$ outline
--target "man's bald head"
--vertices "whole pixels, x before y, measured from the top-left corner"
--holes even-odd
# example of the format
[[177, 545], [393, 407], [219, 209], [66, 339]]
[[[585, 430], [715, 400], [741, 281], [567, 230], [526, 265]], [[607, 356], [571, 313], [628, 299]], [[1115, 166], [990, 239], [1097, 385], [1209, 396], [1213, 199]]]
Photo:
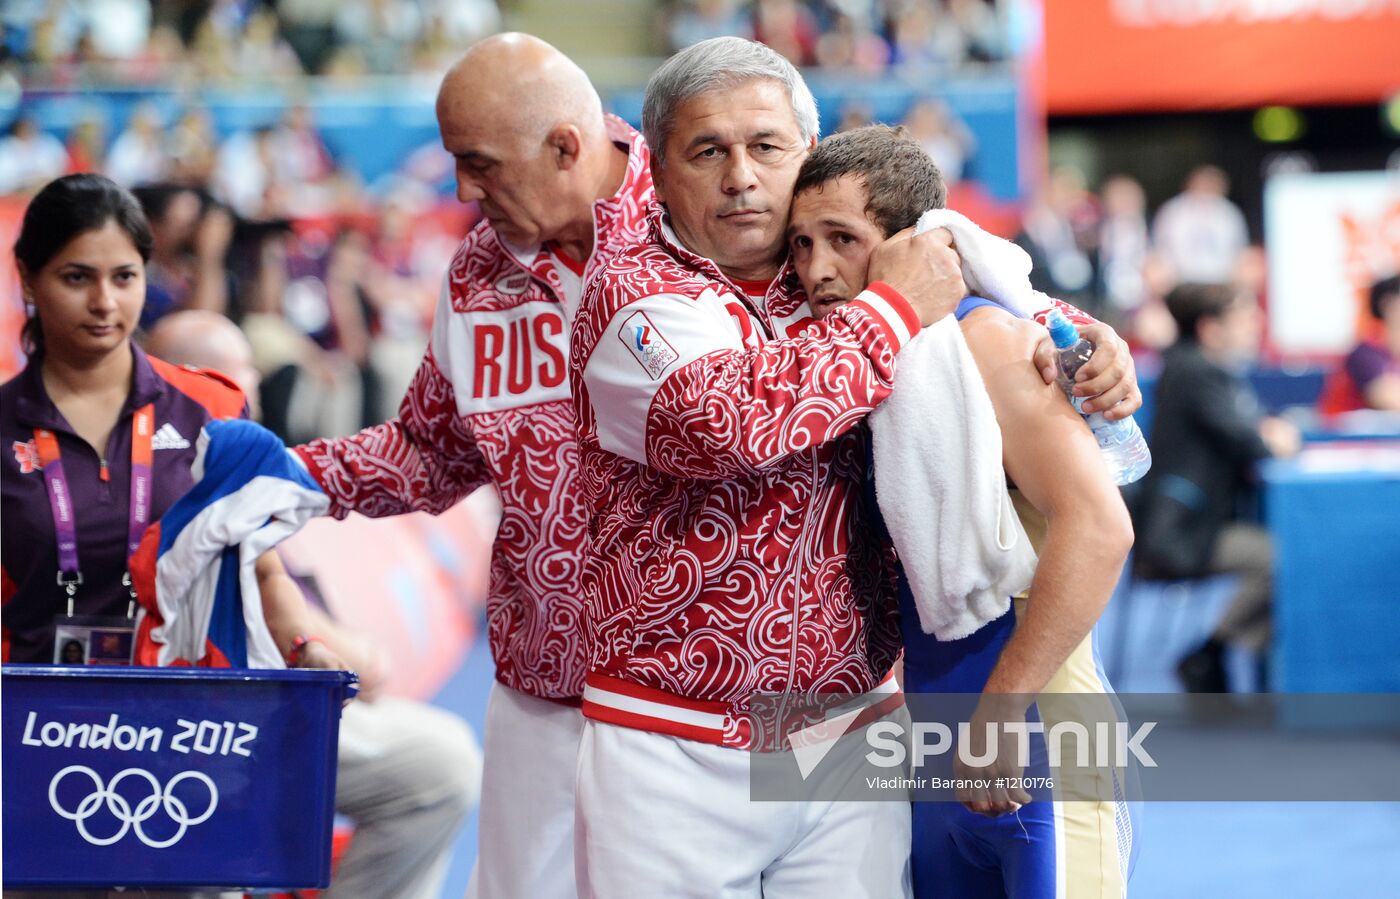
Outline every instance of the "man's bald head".
[[450, 125], [455, 129], [468, 119], [479, 121], [533, 143], [543, 140], [550, 130], [561, 124], [573, 124], [587, 140], [605, 136], [602, 103], [583, 69], [550, 44], [531, 35], [507, 32], [489, 37], [472, 46], [444, 77], [437, 99], [437, 115], [445, 129]]
[[615, 146], [609, 136], [600, 99], [583, 71], [555, 48], [532, 36], [514, 33], [492, 36], [473, 46], [446, 74], [438, 95], [437, 114], [443, 147], [455, 158], [458, 199], [465, 203], [475, 202], [497, 235], [512, 247], [527, 248], [549, 241], [563, 241], [586, 258], [593, 239], [593, 202], [614, 193], [623, 180], [628, 156], [625, 149]]
[[245, 335], [234, 323], [224, 316], [208, 310], [185, 310], [172, 313], [161, 318], [150, 331], [146, 341], [147, 352], [171, 364], [213, 369], [229, 377], [243, 390], [251, 406], [256, 410], [260, 376], [253, 364], [252, 349]]

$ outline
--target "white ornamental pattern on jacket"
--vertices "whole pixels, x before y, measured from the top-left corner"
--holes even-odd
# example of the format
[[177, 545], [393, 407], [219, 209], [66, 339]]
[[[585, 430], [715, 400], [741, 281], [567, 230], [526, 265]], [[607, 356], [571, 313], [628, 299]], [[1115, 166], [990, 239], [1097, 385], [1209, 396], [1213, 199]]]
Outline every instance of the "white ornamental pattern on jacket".
[[[900, 648], [890, 550], [875, 538], [862, 499], [867, 444], [859, 420], [890, 391], [895, 349], [882, 339], [874, 315], [850, 306], [832, 326], [807, 328], [803, 343], [748, 335], [786, 335], [805, 314], [805, 299], [790, 271], [756, 308], [709, 263], [669, 244], [654, 225], [652, 242], [620, 253], [589, 286], [572, 339], [571, 374], [579, 417], [583, 493], [595, 513], [584, 582], [591, 670], [688, 698], [729, 702], [738, 713], [758, 693], [858, 693], [872, 689], [888, 670]], [[614, 413], [604, 396], [592, 396], [584, 374], [595, 348], [638, 300], [664, 295], [663, 302], [699, 303], [713, 290], [730, 312], [731, 343], [744, 349], [703, 355], [665, 377], [650, 404], [645, 421], [646, 463], [605, 449], [599, 443], [599, 419]], [[726, 719], [725, 744], [749, 745], [748, 719], [737, 713]]]
[[[493, 549], [488, 610], [488, 635], [500, 682], [541, 698], [572, 699], [581, 695], [586, 662], [582, 641], [581, 567], [587, 515], [577, 489], [578, 451], [573, 406], [567, 395], [568, 312], [580, 298], [568, 297], [544, 247], [525, 263], [504, 246], [486, 222], [479, 223], [465, 239], [448, 272], [433, 329], [432, 344], [403, 401], [398, 419], [344, 439], [313, 442], [300, 450], [312, 472], [332, 497], [332, 514], [342, 518], [352, 510], [375, 517], [419, 510], [442, 512], [482, 485], [493, 483], [501, 496], [502, 518]], [[591, 273], [645, 233], [651, 186], [645, 142], [618, 119], [609, 119], [610, 136], [630, 147], [627, 174], [618, 195], [594, 204], [596, 246], [587, 268]]]

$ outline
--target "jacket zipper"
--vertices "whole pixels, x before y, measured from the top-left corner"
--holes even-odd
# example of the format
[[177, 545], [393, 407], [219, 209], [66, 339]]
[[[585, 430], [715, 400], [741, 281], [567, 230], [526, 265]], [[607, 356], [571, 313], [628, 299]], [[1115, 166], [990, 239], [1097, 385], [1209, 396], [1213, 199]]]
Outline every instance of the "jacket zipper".
[[[779, 705], [775, 726], [780, 729], [787, 718], [789, 705], [794, 692], [793, 688], [798, 650], [801, 600], [801, 565], [792, 565], [792, 559], [800, 557], [807, 550], [800, 541], [794, 552], [789, 561], [789, 568], [792, 591], [789, 608], [791, 616], [790, 621], [789, 656], [786, 680]], [[729, 283], [730, 289], [754, 312], [757, 326], [764, 333], [765, 343], [774, 340], [775, 329], [768, 308], [768, 298], [765, 294], [761, 309], [748, 294]], [[811, 477], [814, 497], [818, 488], [817, 449], [813, 448], [810, 452], [812, 463]], [[805, 534], [807, 528], [802, 528], [800, 533]], [[775, 731], [774, 738], [779, 738], [779, 733]], [[803, 515], [810, 515], [809, 509]]]

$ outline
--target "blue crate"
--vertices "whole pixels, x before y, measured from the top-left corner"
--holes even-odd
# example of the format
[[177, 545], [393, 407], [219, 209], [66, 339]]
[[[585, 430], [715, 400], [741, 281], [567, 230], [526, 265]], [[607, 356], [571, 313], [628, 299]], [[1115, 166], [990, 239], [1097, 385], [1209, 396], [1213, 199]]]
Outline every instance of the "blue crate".
[[116, 668], [5, 665], [0, 680], [0, 703], [3, 707], [3, 867], [5, 887], [316, 888], [329, 884], [338, 728], [342, 703], [353, 692], [354, 674], [342, 671]]

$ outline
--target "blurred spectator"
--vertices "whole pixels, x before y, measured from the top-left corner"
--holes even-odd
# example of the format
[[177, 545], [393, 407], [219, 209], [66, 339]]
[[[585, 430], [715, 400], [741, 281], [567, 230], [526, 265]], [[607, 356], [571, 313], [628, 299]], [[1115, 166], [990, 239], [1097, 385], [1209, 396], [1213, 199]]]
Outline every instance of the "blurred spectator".
[[381, 206], [377, 229], [362, 263], [361, 288], [368, 305], [373, 340], [368, 357], [377, 380], [374, 403], [378, 407], [367, 411], [368, 421], [384, 421], [393, 417], [421, 361], [425, 349], [440, 285], [440, 274], [450, 262], [455, 246], [436, 245], [415, 231], [415, 215], [426, 210], [426, 202], [407, 190], [389, 196]]
[[369, 73], [376, 74], [393, 74], [401, 71], [402, 62], [422, 31], [423, 24], [418, 5], [410, 0], [343, 0], [334, 19], [335, 34], [338, 42], [358, 49], [365, 59]]
[[244, 131], [233, 134], [220, 146], [210, 188], [215, 195], [228, 204], [242, 217], [256, 220], [277, 217], [284, 206], [278, 195], [283, 184], [277, 164], [273, 127], [264, 126], [250, 131]]
[[757, 0], [754, 9], [754, 39], [766, 44], [796, 65], [803, 66], [811, 65], [815, 60], [815, 54], [819, 33], [816, 21], [809, 9], [795, 0]]
[[1015, 241], [1025, 248], [1032, 258], [1031, 282], [1034, 288], [1092, 311], [1097, 304], [1092, 293], [1094, 271], [1089, 248], [1081, 236], [1096, 219], [1095, 207], [1088, 193], [1083, 173], [1073, 167], [1061, 166], [1053, 170], [1041, 195], [1026, 213], [1022, 231]]
[[951, 71], [967, 62], [1000, 61], [1007, 57], [1005, 23], [991, 0], [735, 0], [680, 0], [671, 4], [663, 25], [672, 51], [711, 37], [732, 35], [761, 40], [798, 64], [837, 70], [877, 73], [894, 66]]
[[946, 184], [954, 185], [963, 179], [968, 162], [976, 152], [976, 140], [960, 119], [941, 100], [925, 99], [915, 103], [905, 115], [904, 124], [911, 136], [935, 162]]
[[500, 30], [502, 25], [500, 12], [494, 0], [420, 0], [427, 25], [425, 33], [437, 29], [458, 51], [482, 38]]
[[85, 21], [94, 49], [102, 58], [122, 60], [136, 58], [146, 46], [151, 27], [152, 11], [150, 0], [88, 0], [85, 4]]
[[194, 189], [178, 185], [159, 185], [138, 188], [133, 191], [141, 203], [151, 226], [153, 246], [146, 274], [147, 294], [140, 325], [147, 330], [163, 316], [180, 309], [199, 309], [222, 313], [227, 312], [230, 290], [227, 257], [234, 230], [234, 220], [227, 210], [208, 202]]
[[249, 418], [256, 420], [260, 417], [258, 402], [260, 379], [252, 360], [252, 352], [246, 338], [232, 322], [221, 314], [207, 310], [183, 310], [166, 315], [149, 333], [144, 348], [148, 353], [173, 364], [215, 370], [231, 379], [243, 393], [249, 405]]
[[261, 78], [287, 78], [303, 75], [299, 58], [279, 32], [279, 24], [275, 13], [270, 9], [264, 8], [250, 16], [240, 42], [236, 48], [236, 70], [246, 76], [251, 75]]
[[143, 103], [134, 109], [126, 128], [114, 141], [106, 161], [106, 172], [111, 179], [128, 188], [157, 182], [165, 176], [168, 165], [160, 134], [160, 115], [153, 104]]
[[447, 16], [434, 16], [428, 20], [422, 36], [413, 48], [407, 74], [429, 77], [434, 81], [439, 80], [460, 55], [462, 46], [475, 42], [475, 38], [463, 40], [453, 37]]
[[196, 107], [191, 107], [182, 114], [168, 134], [167, 153], [169, 179], [176, 183], [203, 188], [209, 184], [214, 172], [217, 144], [210, 119], [207, 113]]
[[7, 30], [21, 36], [28, 34], [39, 20], [43, 18], [50, 4], [47, 0], [8, 0], [0, 9], [0, 18]]
[[64, 174], [68, 164], [68, 153], [62, 142], [55, 137], [42, 131], [36, 121], [28, 115], [22, 115], [12, 126], [10, 135], [0, 140], [0, 196], [29, 192]]
[[254, 0], [205, 0], [208, 9], [202, 20], [221, 38], [231, 42], [237, 41], [243, 33], [255, 6], [260, 5]]
[[1125, 316], [1135, 313], [1147, 299], [1145, 276], [1149, 250], [1149, 235], [1145, 212], [1146, 200], [1144, 190], [1137, 181], [1127, 175], [1117, 175], [1104, 182], [1101, 189], [1103, 216], [1100, 226], [1099, 247], [1099, 262], [1102, 291], [1108, 307]]
[[862, 72], [880, 72], [888, 66], [890, 58], [890, 48], [881, 36], [872, 31], [867, 21], [839, 12], [835, 17], [833, 27], [820, 37], [816, 50], [816, 63], [823, 68], [846, 69]]
[[340, 0], [279, 0], [277, 11], [282, 24], [282, 33], [299, 58], [304, 72], [319, 73], [336, 50], [335, 35], [335, 21], [341, 5]]
[[1239, 255], [1249, 243], [1244, 215], [1227, 197], [1229, 182], [1224, 172], [1216, 166], [1205, 165], [1194, 169], [1188, 176], [1183, 192], [1165, 203], [1158, 212], [1153, 225], [1153, 243], [1174, 271], [1177, 283], [1226, 283], [1234, 274]]
[[1362, 340], [1345, 358], [1339, 370], [1331, 375], [1323, 401], [1323, 414], [1334, 414], [1367, 408], [1400, 413], [1400, 274], [1376, 281], [1369, 289], [1369, 310], [1381, 328], [1375, 338]]
[[834, 130], [838, 132], [843, 132], [873, 124], [872, 112], [868, 106], [856, 101], [849, 101], [842, 106], [840, 118]]
[[186, 54], [186, 48], [176, 29], [169, 25], [158, 25], [152, 30], [142, 51], [120, 68], [126, 80], [139, 84], [156, 83], [186, 84], [192, 80], [192, 65]]
[[253, 239], [251, 265], [244, 282], [242, 327], [254, 349], [254, 364], [262, 376], [261, 399], [265, 424], [290, 443], [301, 443], [320, 436], [339, 436], [357, 431], [365, 422], [361, 365], [368, 356], [367, 327], [356, 297], [347, 297], [346, 285], [353, 282], [353, 260], [340, 251], [345, 241], [321, 252], [294, 237], [284, 226], [268, 225]]
[[1283, 419], [1265, 417], [1242, 371], [1258, 350], [1263, 320], [1255, 297], [1232, 285], [1183, 284], [1175, 288], [1165, 301], [1179, 328], [1179, 341], [1168, 350], [1156, 392], [1157, 409], [1152, 430], [1153, 467], [1144, 482], [1136, 545], [1140, 568], [1151, 577], [1194, 577], [1231, 572], [1241, 578], [1230, 606], [1205, 643], [1179, 661], [1178, 671], [1186, 688], [1194, 692], [1227, 692], [1229, 688], [1222, 653], [1231, 642], [1259, 654], [1266, 648], [1271, 634], [1272, 552], [1270, 536], [1260, 527], [1237, 520], [1240, 502], [1255, 485], [1255, 465], [1264, 458], [1294, 455], [1300, 447], [1299, 431]]
[[932, 0], [897, 0], [892, 3], [889, 28], [893, 64], [904, 68], [947, 70], [961, 65], [967, 55], [967, 37], [952, 18], [942, 14]]
[[1240, 286], [1256, 295], [1260, 301], [1261, 307], [1267, 309], [1268, 272], [1268, 257], [1264, 247], [1257, 244], [1250, 244], [1245, 247], [1236, 258], [1236, 263], [1229, 282]]
[[89, 113], [79, 120], [69, 134], [66, 146], [68, 157], [66, 173], [101, 173], [104, 168], [106, 140], [105, 125], [99, 114]]
[[73, 52], [86, 26], [76, 3], [47, 0], [14, 0], [13, 4], [8, 2], [4, 4], [7, 26], [25, 36], [29, 60], [52, 65]]
[[352, 82], [369, 74], [369, 67], [365, 54], [357, 45], [343, 45], [334, 48], [326, 58], [320, 70], [321, 75], [333, 81], [345, 81]]
[[239, 39], [242, 33], [232, 34], [212, 12], [200, 22], [191, 43], [190, 57], [203, 80], [216, 83], [230, 81], [241, 74], [238, 67]]
[[948, 9], [952, 19], [965, 37], [967, 58], [980, 62], [990, 62], [1003, 59], [1007, 57], [1005, 28], [993, 3], [983, 0], [949, 0]]
[[290, 105], [271, 135], [272, 164], [277, 180], [285, 184], [316, 184], [333, 176], [336, 171], [336, 162], [315, 127], [310, 108], [303, 103]]
[[679, 50], [714, 37], [726, 36], [753, 37], [753, 32], [750, 18], [738, 0], [683, 0], [671, 14], [667, 32], [672, 50]]
[[[359, 370], [361, 398], [361, 419], [355, 429], [383, 419], [379, 417], [385, 402], [381, 389], [382, 382], [371, 357], [376, 333], [380, 333], [381, 313], [392, 316], [398, 311], [399, 300], [391, 293], [400, 286], [374, 254], [374, 248], [368, 235], [357, 229], [342, 228], [333, 241], [328, 255], [324, 278], [331, 317], [331, 332], [321, 336], [323, 344], [336, 350]], [[397, 410], [397, 402], [389, 407]], [[407, 323], [399, 318], [395, 323]], [[420, 352], [425, 344], [418, 344]]]

